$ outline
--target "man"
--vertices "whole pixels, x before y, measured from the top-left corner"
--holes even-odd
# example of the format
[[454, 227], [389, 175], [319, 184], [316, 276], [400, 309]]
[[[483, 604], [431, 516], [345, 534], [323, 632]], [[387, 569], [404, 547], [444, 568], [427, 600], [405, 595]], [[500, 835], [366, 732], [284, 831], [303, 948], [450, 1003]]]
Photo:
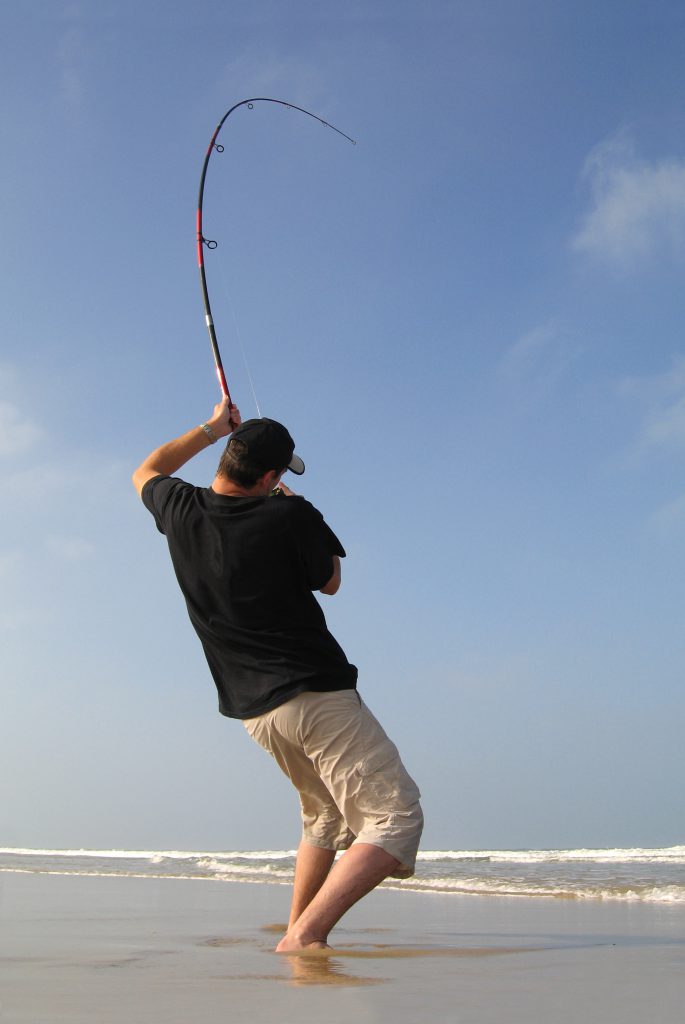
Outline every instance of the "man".
[[[207, 422], [153, 451], [133, 474], [133, 483], [167, 540], [175, 572], [218, 691], [220, 713], [243, 721], [248, 733], [272, 755], [300, 792], [304, 834], [298, 851], [289, 926], [276, 951], [293, 952], [326, 947], [329, 932], [346, 910], [388, 876], [407, 877], [412, 874], [423, 822], [417, 787], [404, 769], [396, 749], [356, 693], [357, 671], [328, 630], [314, 591], [333, 596], [340, 587], [342, 546], [319, 512], [280, 481], [287, 468], [299, 475], [305, 471], [286, 427], [269, 419], [241, 421], [237, 408], [224, 399]], [[201, 450], [232, 432], [210, 488], [197, 488], [172, 475]], [[337, 850], [346, 851], [334, 865]]]

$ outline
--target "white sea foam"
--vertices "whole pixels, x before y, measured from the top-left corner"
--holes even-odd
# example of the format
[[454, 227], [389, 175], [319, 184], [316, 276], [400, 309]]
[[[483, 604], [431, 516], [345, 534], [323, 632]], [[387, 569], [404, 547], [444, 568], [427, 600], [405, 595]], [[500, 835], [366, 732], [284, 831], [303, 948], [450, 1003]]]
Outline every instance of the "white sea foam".
[[383, 883], [386, 887], [406, 891], [461, 895], [524, 897], [541, 897], [566, 900], [586, 900], [683, 904], [685, 900], [685, 889], [681, 886], [656, 886], [622, 887], [581, 886], [533, 884], [529, 882], [506, 879], [463, 878], [456, 881], [450, 878], [424, 879], [413, 877], [402, 883], [390, 882]]
[[297, 850], [232, 851], [169, 851], [139, 850], [63, 849], [4, 848], [0, 848], [0, 854], [21, 856], [62, 857], [87, 857], [103, 859], [146, 859], [153, 863], [158, 863], [165, 859], [176, 860], [185, 860], [201, 858], [218, 857], [227, 859], [272, 860], [292, 858], [296, 856]]
[[156, 858], [184, 858], [201, 856], [202, 854], [173, 851], [127, 850], [112, 849], [106, 850], [81, 848], [77, 849], [40, 849], [18, 848], [0, 848], [0, 854], [23, 856], [62, 857], [88, 857], [104, 859], [143, 859], [152, 860]]
[[292, 869], [283, 868], [271, 863], [261, 864], [250, 862], [243, 864], [212, 858], [198, 860], [197, 865], [201, 869], [219, 874], [242, 875], [254, 875], [292, 877]]
[[656, 863], [685, 864], [685, 846], [675, 846], [668, 848], [614, 848], [610, 849], [594, 848], [534, 850], [476, 850], [420, 851], [417, 857], [418, 861], [488, 861], [492, 863], [505, 862], [528, 863], [567, 862], [626, 863]]
[[267, 880], [269, 884], [290, 885], [292, 877], [282, 879], [274, 877], [267, 879], [260, 877], [233, 877], [233, 875], [217, 876], [186, 875], [182, 874], [174, 875], [150, 873], [120, 872], [44, 869], [38, 872], [28, 869], [0, 867], [0, 873], [25, 874], [37, 874], [54, 876], [112, 878], [163, 879], [176, 881], [180, 880], [201, 882], [226, 881], [234, 881], [242, 883], [262, 884]]
[[[685, 846], [665, 848], [542, 850], [468, 850], [424, 851], [419, 854], [416, 876], [402, 883], [386, 882], [385, 886], [428, 893], [491, 896], [519, 896], [582, 900], [605, 900], [682, 905], [685, 901]], [[296, 850], [219, 851], [50, 849], [0, 848], [0, 871], [7, 872], [172, 879], [289, 884], [293, 879]]]
[[[685, 864], [685, 845], [666, 848], [598, 848], [519, 850], [451, 850], [419, 851], [417, 861], [476, 861], [530, 863], [560, 862], [643, 863]], [[0, 848], [0, 854], [20, 856], [116, 859], [144, 859], [156, 864], [164, 860], [185, 860], [203, 858], [218, 858], [231, 861], [239, 859], [269, 861], [295, 858], [297, 850], [205, 851], [94, 849], [58, 849]]]

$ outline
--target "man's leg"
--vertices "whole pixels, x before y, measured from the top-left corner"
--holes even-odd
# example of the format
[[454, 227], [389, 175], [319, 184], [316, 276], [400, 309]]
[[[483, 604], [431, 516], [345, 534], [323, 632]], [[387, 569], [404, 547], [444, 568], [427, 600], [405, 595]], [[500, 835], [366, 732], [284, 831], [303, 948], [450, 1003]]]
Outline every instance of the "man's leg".
[[348, 829], [329, 791], [319, 777], [312, 763], [297, 741], [297, 728], [300, 718], [300, 708], [311, 695], [305, 694], [262, 716], [244, 722], [247, 731], [254, 740], [268, 751], [299, 792], [304, 832], [297, 854], [289, 927], [298, 919], [325, 882], [335, 858], [336, 849], [349, 847], [355, 837]]
[[335, 851], [314, 846], [302, 840], [299, 847], [296, 862], [292, 901], [288, 929], [292, 927], [319, 891], [327, 878], [335, 857]]
[[[299, 877], [295, 888], [289, 929], [277, 948], [280, 953], [324, 946], [330, 930], [348, 909], [390, 874], [401, 877], [411, 875], [422, 824], [418, 789], [405, 770], [394, 746], [354, 690], [329, 693], [304, 693], [261, 717], [244, 722], [249, 734], [271, 754], [300, 793], [304, 830], [304, 842], [315, 850], [301, 848], [298, 857]], [[351, 846], [329, 872], [334, 856], [330, 847], [341, 848]]]
[[276, 952], [295, 952], [310, 948], [326, 948], [328, 933], [349, 908], [374, 888], [398, 866], [399, 862], [384, 850], [371, 844], [359, 843], [350, 847], [330, 871], [317, 893], [296, 920], [290, 923], [288, 931], [276, 948]]

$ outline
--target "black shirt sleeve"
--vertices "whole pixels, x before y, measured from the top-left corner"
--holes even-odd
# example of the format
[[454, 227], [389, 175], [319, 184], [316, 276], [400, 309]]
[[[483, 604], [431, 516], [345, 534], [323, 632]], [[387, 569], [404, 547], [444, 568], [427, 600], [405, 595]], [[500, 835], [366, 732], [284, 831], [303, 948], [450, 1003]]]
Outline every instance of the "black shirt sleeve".
[[332, 556], [345, 557], [345, 550], [337, 537], [314, 506], [304, 499], [286, 498], [287, 501], [297, 500], [298, 513], [294, 524], [300, 553], [304, 566], [309, 587], [313, 590], [320, 590], [330, 579], [333, 574], [333, 563]]
[[143, 487], [141, 497], [146, 508], [150, 511], [154, 518], [158, 529], [161, 533], [166, 534], [168, 519], [175, 501], [180, 497], [180, 492], [191, 486], [180, 479], [164, 475], [158, 475], [147, 481]]

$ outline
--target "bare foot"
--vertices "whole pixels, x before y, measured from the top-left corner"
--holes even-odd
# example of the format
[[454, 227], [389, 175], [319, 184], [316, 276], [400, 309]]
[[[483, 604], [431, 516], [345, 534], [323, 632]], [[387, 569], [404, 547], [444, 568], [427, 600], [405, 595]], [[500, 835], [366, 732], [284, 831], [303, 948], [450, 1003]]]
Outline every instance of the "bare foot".
[[289, 933], [286, 934], [277, 946], [275, 951], [278, 953], [307, 953], [331, 950], [331, 947], [323, 940], [318, 940], [302, 941]]

